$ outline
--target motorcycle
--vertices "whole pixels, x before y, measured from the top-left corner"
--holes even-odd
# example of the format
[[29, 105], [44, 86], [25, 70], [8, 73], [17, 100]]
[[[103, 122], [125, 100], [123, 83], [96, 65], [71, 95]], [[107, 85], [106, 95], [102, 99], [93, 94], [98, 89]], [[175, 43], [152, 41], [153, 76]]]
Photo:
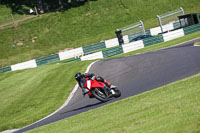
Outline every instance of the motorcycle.
[[89, 98], [95, 98], [102, 102], [106, 102], [113, 98], [113, 97], [117, 98], [121, 96], [121, 92], [120, 91], [117, 87], [113, 85], [109, 86], [105, 83], [97, 81], [98, 80], [92, 80], [88, 78], [87, 78], [83, 88], [88, 90], [87, 94], [89, 95]]

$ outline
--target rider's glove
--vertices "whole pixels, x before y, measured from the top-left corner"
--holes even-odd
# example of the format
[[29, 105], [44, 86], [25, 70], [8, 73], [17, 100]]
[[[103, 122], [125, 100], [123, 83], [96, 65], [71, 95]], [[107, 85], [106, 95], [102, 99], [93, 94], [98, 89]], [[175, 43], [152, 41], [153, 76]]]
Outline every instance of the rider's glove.
[[82, 89], [83, 95], [87, 94], [88, 92], [88, 90], [86, 89]]
[[95, 76], [94, 75], [91, 79], [92, 81], [95, 80]]

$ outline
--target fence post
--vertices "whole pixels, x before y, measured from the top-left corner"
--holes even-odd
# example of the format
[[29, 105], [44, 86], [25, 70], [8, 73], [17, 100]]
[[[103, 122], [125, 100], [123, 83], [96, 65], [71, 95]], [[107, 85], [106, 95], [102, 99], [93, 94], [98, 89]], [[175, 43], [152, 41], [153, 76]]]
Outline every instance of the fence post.
[[36, 14], [38, 17], [38, 12], [36, 6], [34, 7], [35, 9]]
[[159, 15], [157, 15], [160, 25], [161, 31], [163, 33], [162, 23]]
[[140, 20], [140, 23], [142, 27], [143, 34], [146, 35], [146, 34], [143, 22]]
[[184, 14], [184, 10], [181, 6], [180, 9], [182, 13], [183, 16]]

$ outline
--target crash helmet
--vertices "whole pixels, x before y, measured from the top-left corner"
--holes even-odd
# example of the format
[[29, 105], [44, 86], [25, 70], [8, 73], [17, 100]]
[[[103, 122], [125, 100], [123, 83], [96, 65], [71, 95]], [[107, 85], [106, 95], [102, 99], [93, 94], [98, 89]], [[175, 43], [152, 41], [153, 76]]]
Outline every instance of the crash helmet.
[[76, 73], [75, 78], [77, 81], [81, 81], [80, 80], [82, 76], [82, 75], [79, 71], [78, 73]]

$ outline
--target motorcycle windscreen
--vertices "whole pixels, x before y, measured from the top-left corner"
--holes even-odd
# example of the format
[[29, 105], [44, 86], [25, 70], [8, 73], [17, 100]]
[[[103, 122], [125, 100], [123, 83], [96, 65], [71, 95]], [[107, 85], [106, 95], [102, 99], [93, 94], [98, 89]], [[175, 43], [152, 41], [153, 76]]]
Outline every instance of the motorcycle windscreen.
[[100, 88], [104, 88], [104, 83], [100, 82], [93, 80], [95, 81], [91, 81], [91, 88], [97, 88], [95, 87]]

